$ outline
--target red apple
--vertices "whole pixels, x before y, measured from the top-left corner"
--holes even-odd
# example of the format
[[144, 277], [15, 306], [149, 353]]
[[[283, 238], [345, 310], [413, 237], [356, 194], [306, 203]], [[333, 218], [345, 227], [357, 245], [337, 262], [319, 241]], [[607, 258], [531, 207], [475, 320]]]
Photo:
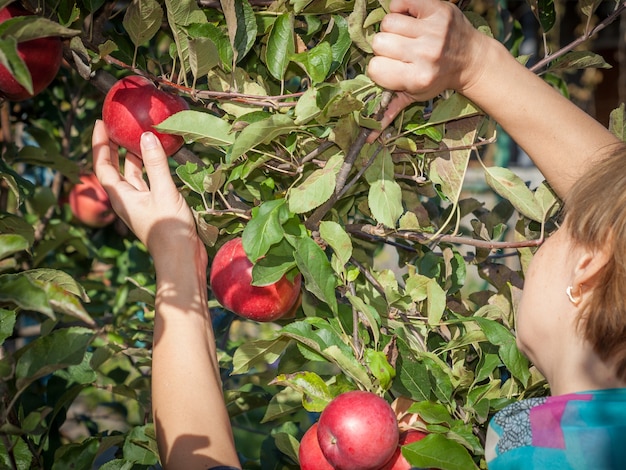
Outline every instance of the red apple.
[[323, 455], [317, 436], [317, 431], [318, 423], [314, 423], [307, 431], [304, 435], [300, 443], [299, 452], [299, 462], [301, 470], [333, 470], [333, 468]]
[[328, 461], [336, 470], [375, 470], [379, 469], [388, 462], [398, 447], [399, 433], [396, 416], [391, 407], [384, 399], [373, 393], [364, 391], [351, 391], [342, 394], [333, 399], [322, 412], [318, 424], [318, 440], [323, 453]]
[[400, 434], [398, 447], [390, 460], [381, 470], [410, 470], [412, 467], [402, 454], [401, 450], [402, 446], [418, 441], [427, 436], [427, 433], [417, 430], [410, 430]]
[[103, 227], [113, 222], [116, 217], [111, 205], [110, 200], [106, 192], [94, 174], [85, 174], [80, 177], [81, 182], [73, 187], [69, 195], [69, 203], [73, 214], [80, 222], [90, 227], [95, 228]]
[[218, 302], [225, 308], [242, 317], [261, 322], [277, 320], [289, 312], [299, 297], [301, 282], [301, 276], [297, 275], [293, 283], [284, 276], [275, 283], [265, 286], [252, 286], [252, 271], [253, 265], [245, 254], [241, 238], [234, 238], [223, 245], [218, 251], [213, 259], [210, 276], [210, 282], [211, 288]]
[[[49, 85], [58, 73], [62, 60], [62, 43], [60, 37], [45, 37], [19, 43], [17, 48], [18, 54], [25, 63], [31, 75], [34, 94], [30, 94], [24, 87], [19, 84], [4, 65], [0, 64], [0, 96], [13, 101], [19, 101], [27, 99], [39, 93]], [[0, 23], [14, 17], [30, 15], [31, 13], [14, 3], [0, 10]]]
[[160, 133], [154, 130], [153, 126], [158, 125], [167, 118], [178, 112], [189, 108], [187, 102], [179, 96], [160, 90], [147, 78], [140, 76], [129, 76], [119, 80], [108, 92], [103, 103], [102, 117], [112, 141], [136, 155], [141, 157], [140, 144], [140, 136], [147, 131], [151, 131], [159, 138], [167, 155], [173, 155], [185, 142], [181, 136]]

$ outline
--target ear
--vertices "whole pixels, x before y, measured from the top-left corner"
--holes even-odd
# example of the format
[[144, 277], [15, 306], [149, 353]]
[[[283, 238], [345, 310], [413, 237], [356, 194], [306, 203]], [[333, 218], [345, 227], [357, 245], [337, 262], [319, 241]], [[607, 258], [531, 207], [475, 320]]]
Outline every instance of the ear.
[[601, 249], [592, 249], [578, 246], [575, 250], [575, 255], [577, 258], [574, 270], [573, 286], [579, 286], [583, 285], [587, 287], [594, 287], [597, 281], [598, 275], [607, 264], [612, 256], [612, 252], [611, 247], [614, 245], [608, 239]]

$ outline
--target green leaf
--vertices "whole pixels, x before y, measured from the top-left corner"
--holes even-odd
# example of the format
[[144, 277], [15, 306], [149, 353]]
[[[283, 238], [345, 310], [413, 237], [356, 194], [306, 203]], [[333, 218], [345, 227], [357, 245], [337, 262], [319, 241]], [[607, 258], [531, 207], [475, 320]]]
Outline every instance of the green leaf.
[[288, 202], [290, 211], [297, 214], [308, 212], [323, 204], [331, 197], [335, 190], [336, 176], [339, 171], [344, 160], [344, 156], [339, 153], [330, 157], [323, 168], [314, 171], [298, 186], [290, 190], [288, 194]]
[[412, 466], [428, 468], [430, 467], [439, 468], [447, 470], [469, 470], [478, 468], [466, 448], [460, 444], [447, 438], [440, 434], [431, 433], [422, 439], [402, 447], [402, 454]]
[[72, 443], [64, 445], [57, 450], [54, 455], [54, 462], [52, 466], [52, 470], [65, 470], [71, 468], [92, 468], [95, 459], [100, 445], [98, 438], [86, 438], [83, 442], [77, 443]]
[[49, 334], [38, 338], [22, 349], [22, 353], [17, 361], [15, 373], [17, 380], [17, 386], [19, 390], [23, 390], [32, 382], [55, 371], [72, 365], [76, 365], [82, 362], [86, 349], [95, 334], [87, 328], [74, 327], [56, 330]]
[[199, 194], [204, 194], [204, 185], [205, 177], [212, 173], [213, 169], [209, 167], [198, 168], [197, 164], [186, 161], [185, 165], [181, 165], [176, 168], [176, 174], [189, 189]]
[[501, 196], [506, 199], [523, 215], [535, 221], [539, 222], [543, 222], [543, 211], [535, 199], [533, 193], [526, 185], [522, 179], [507, 168], [495, 167], [485, 167], [485, 177], [487, 182], [492, 189]]
[[33, 88], [31, 75], [25, 63], [17, 52], [17, 40], [12, 37], [5, 39], [0, 39], [0, 64], [4, 66], [11, 74], [19, 84], [31, 94], [33, 94]]
[[13, 39], [19, 43], [45, 37], [72, 37], [80, 35], [81, 31], [64, 27], [58, 23], [36, 15], [28, 15], [16, 17], [6, 20], [0, 24], [0, 37]]
[[217, 45], [210, 38], [195, 38], [189, 40], [189, 61], [191, 70], [195, 80], [208, 74], [208, 72], [218, 65], [219, 65], [221, 61]]
[[351, 39], [360, 49], [366, 53], [371, 54], [372, 50], [370, 43], [372, 34], [373, 33], [363, 26], [367, 15], [367, 0], [355, 0], [352, 13], [348, 17], [348, 26]]
[[427, 311], [428, 323], [434, 326], [439, 324], [445, 310], [446, 304], [446, 294], [442, 287], [437, 283], [435, 279], [430, 279], [426, 286], [427, 290]]
[[517, 346], [515, 336], [506, 327], [495, 321], [475, 315], [472, 319], [477, 322], [490, 343], [499, 346], [499, 355], [504, 365], [508, 368], [512, 375], [522, 382], [524, 385], [528, 383], [530, 376], [528, 359], [520, 352]]
[[133, 0], [131, 4], [127, 7], [123, 20], [123, 25], [135, 47], [138, 47], [151, 39], [158, 31], [162, 25], [163, 17], [163, 10], [157, 1], [153, 0]]
[[334, 397], [330, 392], [328, 386], [320, 376], [313, 372], [306, 371], [289, 374], [280, 374], [269, 383], [292, 388], [302, 394], [302, 404], [305, 409], [310, 412], [321, 412]]
[[609, 124], [609, 130], [618, 138], [623, 141], [626, 141], [626, 107], [623, 102], [619, 107], [611, 111], [610, 115]]
[[395, 369], [390, 365], [386, 356], [383, 352], [367, 348], [364, 354], [364, 360], [373, 376], [377, 379], [380, 385], [383, 390], [389, 390], [396, 373]]
[[27, 250], [30, 246], [28, 240], [22, 236], [17, 234], [4, 234], [0, 233], [0, 260], [5, 258], [13, 254], [23, 251]]
[[404, 211], [402, 203], [402, 193], [400, 185], [394, 180], [384, 179], [380, 179], [371, 184], [368, 195], [368, 205], [373, 215], [377, 222], [394, 229], [398, 220]]
[[608, 63], [606, 62], [602, 56], [591, 51], [569, 51], [551, 64], [547, 71], [554, 72], [564, 70], [578, 70], [588, 68], [602, 68], [607, 69], [613, 67]]
[[274, 437], [274, 441], [278, 449], [284, 454], [296, 462], [298, 461], [299, 441], [293, 436], [285, 432], [278, 432]]
[[44, 289], [39, 285], [30, 280], [28, 277], [19, 273], [17, 274], [8, 274], [0, 275], [0, 303], [6, 303], [13, 304], [25, 310], [33, 310], [44, 314], [54, 319], [54, 313], [48, 301], [48, 297]]
[[158, 452], [152, 423], [144, 426], [137, 426], [131, 429], [124, 442], [123, 448], [124, 458], [135, 463], [143, 465], [153, 465], [158, 463]]
[[252, 274], [252, 285], [259, 286], [263, 286], [272, 284], [278, 281], [288, 272], [296, 266], [293, 255], [293, 249], [290, 244], [283, 239], [280, 243], [271, 247], [264, 257], [258, 260], [253, 267]]
[[346, 18], [340, 15], [332, 15], [333, 23], [333, 27], [331, 31], [325, 35], [323, 43], [329, 43], [331, 47], [332, 62], [328, 74], [332, 73], [338, 69], [342, 64], [347, 53], [350, 49], [352, 42], [350, 35], [348, 22]]
[[268, 40], [266, 54], [266, 62], [268, 69], [274, 78], [278, 80], [283, 80], [283, 79], [291, 58], [295, 51], [294, 24], [294, 17], [292, 13], [284, 13], [277, 18], [272, 27]]
[[230, 161], [234, 161], [253, 148], [257, 145], [269, 142], [281, 135], [287, 134], [298, 128], [289, 116], [282, 114], [272, 114], [266, 119], [251, 123], [242, 130], [236, 138], [229, 156]]
[[478, 126], [483, 117], [476, 116], [449, 123], [446, 127], [446, 133], [443, 141], [444, 147], [455, 150], [435, 153], [435, 158], [431, 165], [429, 176], [435, 184], [439, 185], [443, 194], [453, 203], [458, 203], [472, 152], [471, 148], [475, 140]]
[[257, 33], [257, 25], [254, 11], [247, 0], [219, 0], [225, 17], [231, 45], [233, 52], [233, 60], [236, 63], [242, 60], [253, 46]]
[[207, 23], [207, 18], [194, 0], [165, 0], [167, 18], [176, 46], [176, 51], [180, 62], [186, 70], [189, 65], [189, 37], [186, 30], [189, 25]]
[[242, 240], [244, 249], [249, 259], [254, 263], [266, 254], [271, 246], [281, 241], [284, 236], [284, 231], [282, 225], [290, 217], [283, 198], [270, 201], [266, 201], [252, 211], [252, 218], [247, 224], [242, 234]]
[[161, 132], [165, 132], [182, 136], [188, 142], [197, 142], [207, 146], [224, 147], [230, 145], [234, 142], [234, 135], [230, 133], [231, 130], [229, 122], [214, 115], [204, 112], [189, 110], [183, 110], [171, 116], [156, 126], [155, 129]]
[[28, 277], [29, 279], [38, 281], [44, 283], [49, 283], [54, 284], [65, 291], [78, 297], [85, 302], [89, 302], [89, 297], [82, 285], [75, 280], [74, 277], [63, 271], [55, 269], [43, 268], [36, 269], [25, 271], [22, 274]]
[[554, 0], [531, 0], [531, 5], [534, 3], [535, 8], [532, 9], [540, 23], [542, 27], [544, 33], [550, 32], [556, 21], [556, 13], [554, 4]]
[[332, 221], [321, 221], [319, 231], [322, 238], [330, 246], [340, 262], [344, 267], [352, 255], [353, 249], [352, 243], [350, 238], [341, 225]]
[[445, 406], [439, 403], [435, 403], [425, 400], [416, 402], [411, 405], [408, 411], [410, 413], [415, 413], [428, 424], [443, 424], [452, 425], [453, 419]]
[[327, 304], [334, 313], [338, 312], [337, 300], [335, 294], [335, 288], [337, 284], [337, 280], [329, 261], [324, 252], [312, 239], [305, 237], [298, 240], [294, 254], [295, 260], [298, 267], [304, 278], [305, 288], [319, 299]]
[[16, 312], [13, 310], [9, 310], [0, 308], [0, 347], [8, 337], [12, 335], [16, 320]]
[[305, 52], [299, 53], [292, 56], [292, 60], [302, 67], [310, 78], [313, 84], [320, 83], [324, 81], [329, 73], [333, 62], [332, 47], [328, 42], [325, 41], [320, 43], [313, 48]]
[[279, 337], [271, 340], [258, 340], [250, 342], [246, 342], [239, 346], [235, 352], [233, 358], [233, 368], [231, 375], [243, 374], [247, 372], [257, 364], [271, 364], [275, 362], [285, 350], [290, 340], [284, 337]]
[[579, 7], [583, 14], [588, 17], [591, 17], [598, 7], [602, 2], [602, 0], [579, 0]]

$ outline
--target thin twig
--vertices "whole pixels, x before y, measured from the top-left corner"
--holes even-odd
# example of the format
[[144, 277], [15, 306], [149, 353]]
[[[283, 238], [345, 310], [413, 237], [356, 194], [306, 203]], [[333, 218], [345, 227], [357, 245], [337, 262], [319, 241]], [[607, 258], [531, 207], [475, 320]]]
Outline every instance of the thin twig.
[[590, 31], [587, 29], [583, 35], [564, 47], [552, 54], [548, 55], [529, 68], [532, 72], [537, 73], [543, 68], [556, 59], [557, 59], [586, 41], [613, 22], [621, 13], [626, 7], [626, 2], [621, 2], [612, 13], [599, 23]]

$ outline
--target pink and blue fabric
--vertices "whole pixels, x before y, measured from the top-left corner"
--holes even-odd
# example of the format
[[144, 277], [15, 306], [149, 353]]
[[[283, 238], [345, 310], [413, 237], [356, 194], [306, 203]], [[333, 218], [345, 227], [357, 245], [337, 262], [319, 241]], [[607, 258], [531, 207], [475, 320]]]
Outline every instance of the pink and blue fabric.
[[611, 389], [548, 397], [526, 399], [508, 406], [496, 414], [491, 421], [488, 430], [486, 450], [486, 458], [489, 470], [541, 469], [554, 470], [626, 470], [626, 389]]

